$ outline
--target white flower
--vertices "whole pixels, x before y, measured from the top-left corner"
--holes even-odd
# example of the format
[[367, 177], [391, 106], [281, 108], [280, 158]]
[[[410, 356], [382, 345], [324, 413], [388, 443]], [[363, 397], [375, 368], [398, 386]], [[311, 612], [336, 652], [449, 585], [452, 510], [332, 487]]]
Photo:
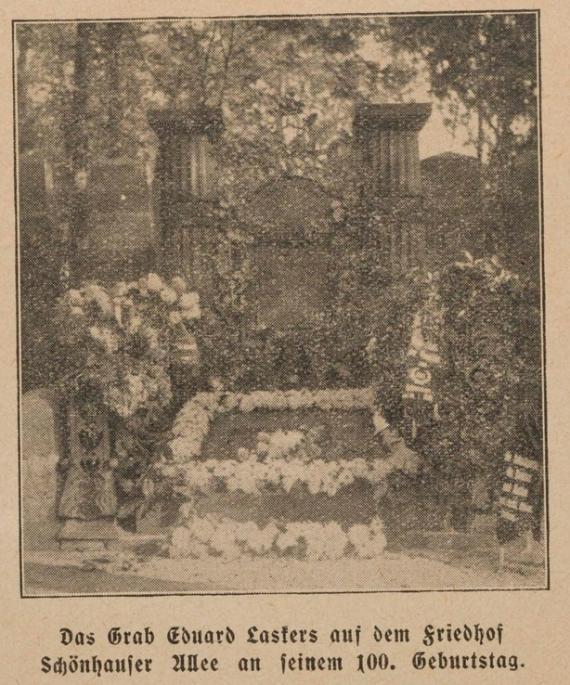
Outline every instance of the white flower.
[[268, 455], [269, 451], [269, 444], [265, 442], [258, 442], [256, 446], [256, 453], [262, 458]]
[[247, 394], [241, 397], [239, 403], [239, 407], [240, 411], [248, 413], [256, 409], [254, 401]]
[[282, 477], [282, 481], [281, 481], [283, 489], [288, 493], [290, 492], [294, 485], [298, 480], [297, 476], [287, 475]]
[[184, 319], [189, 320], [200, 318], [201, 314], [199, 295], [195, 292], [185, 292], [180, 296], [179, 305], [182, 310], [182, 315]]
[[246, 521], [248, 522], [243, 522], [237, 527], [236, 532], [236, 540], [239, 542], [246, 542], [251, 536], [255, 536], [260, 531], [254, 521]]
[[378, 483], [384, 481], [393, 469], [392, 465], [389, 459], [375, 459], [372, 464], [369, 470], [368, 475], [368, 480], [372, 483]]
[[211, 389], [213, 393], [217, 393], [223, 390], [224, 385], [222, 379], [217, 376], [211, 376], [208, 380], [208, 384]]
[[328, 477], [323, 480], [322, 489], [324, 493], [331, 497], [335, 496], [338, 490], [338, 486], [333, 478]]
[[186, 438], [179, 437], [175, 438], [169, 442], [169, 446], [172, 451], [174, 458], [180, 461], [185, 460], [189, 456], [189, 442]]
[[232, 411], [236, 409], [239, 405], [240, 400], [241, 396], [236, 393], [227, 393], [223, 395], [220, 407], [220, 411]]
[[192, 539], [188, 547], [188, 551], [187, 556], [193, 558], [198, 559], [207, 558], [210, 554], [209, 550], [207, 545], [197, 540]]
[[269, 440], [267, 444], [264, 442], [258, 443], [258, 452], [260, 448], [263, 453], [267, 452], [269, 458], [276, 459], [288, 455], [301, 445], [305, 435], [299, 431], [284, 431], [280, 430], [269, 434]]
[[288, 401], [286, 393], [282, 391], [274, 391], [270, 393], [270, 397], [267, 399], [267, 403], [265, 408], [272, 410], [283, 410], [288, 408]]
[[368, 465], [365, 459], [361, 457], [358, 457], [350, 461], [348, 467], [352, 473], [353, 477], [358, 478], [363, 478], [367, 475], [368, 471]]
[[350, 485], [354, 481], [354, 477], [350, 470], [346, 469], [342, 469], [337, 477], [337, 482], [338, 488], [342, 488], [342, 487]]
[[387, 542], [384, 532], [374, 534], [371, 545], [374, 547], [375, 552], [375, 556], [381, 556], [385, 550]]
[[188, 525], [190, 531], [195, 539], [208, 544], [215, 532], [215, 525], [207, 518], [201, 518], [195, 517]]
[[257, 542], [261, 553], [265, 553], [269, 551], [273, 546], [275, 540], [280, 531], [279, 530], [274, 523], [269, 523], [264, 529], [260, 530], [260, 534]]
[[303, 399], [300, 391], [295, 390], [291, 390], [286, 393], [289, 408], [293, 410], [297, 410], [303, 406]]
[[164, 288], [164, 284], [160, 276], [155, 273], [149, 273], [146, 279], [146, 287], [149, 291], [154, 292], [159, 292]]
[[173, 311], [169, 313], [169, 321], [171, 325], [177, 325], [181, 323], [182, 321], [182, 316], [179, 311]]
[[128, 324], [128, 328], [131, 334], [132, 333], [136, 333], [140, 328], [142, 324], [142, 319], [138, 315], [134, 315], [136, 316], [131, 317]]
[[380, 433], [389, 428], [389, 425], [385, 418], [381, 412], [377, 410], [372, 414], [372, 420], [374, 427], [376, 433]]
[[369, 544], [371, 539], [369, 528], [362, 524], [355, 524], [348, 529], [348, 540], [354, 547], [358, 554], [358, 550]]
[[80, 290], [75, 289], [71, 289], [67, 291], [67, 296], [70, 304], [76, 306], [80, 306], [84, 303], [84, 299], [82, 294]]
[[310, 494], [315, 495], [320, 493], [323, 483], [323, 478], [324, 474], [321, 468], [320, 468], [313, 461], [307, 465], [305, 472], [301, 477], [306, 484]]
[[192, 462], [185, 470], [185, 482], [186, 486], [195, 491], [207, 492], [211, 479], [211, 475], [205, 467], [204, 463], [196, 462]]
[[89, 328], [89, 332], [93, 340], [100, 340], [101, 338], [101, 328], [98, 326], [90, 326]]
[[104, 316], [109, 317], [114, 317], [114, 310], [112, 301], [110, 296], [102, 286], [95, 284], [90, 284], [85, 287], [84, 292], [84, 296], [85, 300], [95, 302]]
[[240, 447], [237, 452], [237, 457], [239, 461], [243, 461], [249, 459], [250, 457], [250, 453], [246, 448]]
[[280, 533], [277, 537], [275, 541], [275, 545], [281, 552], [285, 552], [289, 550], [298, 546], [298, 540], [296, 535], [288, 530], [287, 531]]
[[147, 498], [152, 496], [155, 490], [155, 486], [154, 481], [150, 478], [144, 478], [142, 486], [142, 491], [143, 495]]
[[325, 541], [324, 548], [326, 558], [335, 560], [343, 557], [344, 555], [348, 540], [347, 536], [338, 523], [334, 522], [330, 522], [324, 526], [324, 537]]
[[327, 542], [325, 538], [325, 534], [324, 525], [317, 523], [307, 523], [303, 535], [307, 545], [307, 558], [312, 559], [322, 559], [326, 558], [326, 550]]
[[177, 292], [173, 288], [165, 287], [160, 290], [160, 296], [163, 301], [168, 304], [174, 304], [178, 297]]
[[158, 347], [158, 331], [153, 327], [145, 325], [139, 329], [142, 335], [146, 338], [149, 349], [153, 350]]
[[332, 409], [332, 400], [331, 391], [327, 390], [319, 390], [314, 393], [313, 396], [315, 406], [321, 409], [328, 410]]
[[160, 466], [160, 471], [162, 475], [166, 478], [175, 478], [178, 474], [178, 469], [175, 465], [169, 464], [165, 464]]
[[184, 502], [180, 507], [179, 511], [181, 518], [185, 520], [192, 516], [193, 512], [193, 506], [191, 502]]
[[93, 339], [99, 342], [110, 352], [116, 352], [118, 349], [118, 337], [109, 329], [107, 327], [91, 326], [89, 329], [90, 334]]
[[231, 526], [220, 524], [215, 530], [209, 541], [210, 546], [216, 551], [221, 553], [222, 557], [229, 560], [238, 558], [240, 555], [240, 551], [236, 544], [235, 535]]
[[179, 304], [182, 309], [189, 309], [200, 305], [199, 298], [199, 294], [195, 292], [188, 292], [181, 295], [180, 299]]
[[125, 281], [120, 281], [122, 282], [117, 282], [114, 287], [112, 292], [113, 292], [114, 297], [122, 297], [126, 295], [127, 295], [128, 291], [127, 284]]
[[189, 321], [201, 318], [201, 312], [200, 307], [196, 306], [191, 308], [185, 309], [182, 312], [182, 316], [184, 319]]
[[381, 519], [377, 516], [376, 516], [371, 520], [370, 524], [370, 528], [371, 532], [375, 535], [378, 533], [383, 533], [384, 531], [384, 525]]
[[371, 355], [377, 350], [378, 346], [378, 341], [376, 337], [377, 336], [371, 336], [365, 348], [367, 355]]
[[181, 295], [185, 292], [187, 288], [187, 284], [183, 278], [179, 276], [174, 276], [171, 281], [171, 285], [178, 294]]
[[295, 536], [297, 540], [302, 537], [305, 526], [305, 522], [291, 522], [287, 524], [286, 528], [289, 533]]

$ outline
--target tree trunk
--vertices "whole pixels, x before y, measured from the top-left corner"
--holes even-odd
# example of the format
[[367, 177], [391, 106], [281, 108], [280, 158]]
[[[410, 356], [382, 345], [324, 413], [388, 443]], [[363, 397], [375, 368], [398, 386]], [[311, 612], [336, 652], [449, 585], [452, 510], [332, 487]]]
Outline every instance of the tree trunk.
[[120, 62], [121, 44], [123, 36], [123, 25], [119, 23], [106, 23], [105, 28], [105, 35], [104, 42], [107, 54], [106, 72], [108, 89], [107, 118], [107, 128], [109, 139], [109, 156], [114, 157], [121, 155], [120, 123], [121, 115], [121, 95]]
[[71, 103], [69, 119], [66, 127], [65, 144], [71, 182], [69, 216], [68, 265], [70, 284], [76, 284], [80, 279], [79, 242], [86, 232], [88, 213], [86, 190], [89, 155], [88, 114], [89, 79], [88, 69], [90, 58], [91, 38], [95, 25], [91, 23], [78, 23], [77, 28], [74, 61], [73, 95]]
[[32, 122], [28, 120], [28, 101], [27, 84], [28, 80], [27, 67], [27, 58], [30, 46], [30, 27], [22, 25], [17, 27], [17, 62], [16, 67], [17, 89], [18, 142], [18, 148], [21, 153], [33, 146], [33, 131]]

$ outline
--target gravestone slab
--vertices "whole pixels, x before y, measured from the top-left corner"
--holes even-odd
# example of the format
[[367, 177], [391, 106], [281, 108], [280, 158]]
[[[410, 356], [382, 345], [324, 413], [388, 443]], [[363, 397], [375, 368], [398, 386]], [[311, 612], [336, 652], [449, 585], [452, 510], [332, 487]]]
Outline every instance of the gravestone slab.
[[24, 557], [26, 551], [36, 551], [57, 548], [56, 536], [60, 523], [56, 515], [56, 502], [60, 484], [56, 468], [61, 452], [61, 443], [57, 428], [57, 416], [55, 410], [55, 400], [52, 393], [45, 389], [37, 389], [24, 393], [22, 398], [21, 411], [21, 466], [23, 534]]
[[254, 300], [258, 322], [278, 329], [297, 325], [325, 311], [331, 299], [331, 268], [334, 262], [331, 246], [331, 225], [333, 221], [333, 198], [316, 182], [300, 177], [284, 177], [268, 184], [257, 191], [251, 198], [245, 210], [244, 223], [252, 239], [253, 266], [256, 274]]

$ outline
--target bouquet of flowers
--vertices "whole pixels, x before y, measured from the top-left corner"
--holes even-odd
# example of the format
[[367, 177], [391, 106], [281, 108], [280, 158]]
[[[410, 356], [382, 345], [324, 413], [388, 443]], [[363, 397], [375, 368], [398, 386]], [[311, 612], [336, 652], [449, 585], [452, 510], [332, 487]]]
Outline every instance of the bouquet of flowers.
[[156, 274], [151, 273], [135, 281], [106, 285], [87, 283], [78, 288], [68, 290], [59, 302], [58, 315], [59, 341], [68, 372], [62, 383], [65, 395], [78, 403], [96, 403], [108, 412], [110, 423], [114, 428], [114, 446], [111, 464], [116, 473], [120, 500], [124, 503], [118, 515], [125, 517], [133, 515], [142, 506], [163, 495], [169, 496], [169, 481], [156, 467], [163, 455], [169, 452], [168, 441], [170, 437], [168, 411], [172, 397], [169, 369], [174, 360], [196, 365], [198, 358], [196, 342], [192, 330], [193, 323], [201, 316], [198, 293], [189, 292], [185, 280], [177, 276], [168, 283]]
[[78, 289], [69, 289], [61, 299], [59, 309], [60, 339], [70, 371], [65, 380], [76, 385], [86, 381], [101, 388], [103, 403], [110, 412], [124, 419], [128, 419], [144, 408], [165, 408], [171, 400], [171, 389], [167, 369], [182, 345], [188, 359], [193, 345], [195, 352], [194, 363], [198, 360], [195, 340], [189, 327], [194, 320], [201, 316], [198, 293], [187, 291], [186, 282], [177, 276], [169, 284], [153, 273], [136, 281], [115, 283], [111, 287], [89, 282]]

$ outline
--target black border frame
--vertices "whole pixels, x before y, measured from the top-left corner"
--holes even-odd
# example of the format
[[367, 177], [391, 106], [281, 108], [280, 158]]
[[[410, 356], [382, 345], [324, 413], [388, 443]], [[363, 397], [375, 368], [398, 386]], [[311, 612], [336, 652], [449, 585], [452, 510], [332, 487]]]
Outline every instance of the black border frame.
[[[104, 597], [203, 597], [299, 595], [345, 595], [489, 592], [531, 592], [551, 590], [550, 557], [550, 520], [546, 356], [546, 308], [544, 246], [544, 211], [542, 101], [541, 8], [525, 9], [492, 10], [389, 12], [370, 12], [224, 15], [123, 17], [58, 19], [12, 19], [12, 75], [14, 182], [15, 236], [15, 260], [17, 388], [18, 491], [19, 573], [20, 599], [66, 599]], [[462, 16], [480, 14], [534, 14], [536, 18], [537, 53], [536, 58], [537, 76], [538, 190], [539, 222], [539, 259], [540, 273], [542, 384], [543, 470], [544, 507], [545, 515], [545, 557], [546, 585], [542, 587], [419, 589], [397, 589], [322, 591], [259, 591], [253, 592], [225, 591], [213, 592], [197, 591], [112, 593], [44, 594], [24, 594], [23, 520], [22, 476], [21, 365], [20, 286], [20, 245], [18, 155], [17, 85], [16, 52], [16, 28], [18, 24], [51, 24], [88, 22], [99, 23], [111, 21], [129, 23], [149, 21], [172, 21], [188, 19], [198, 19], [211, 21], [276, 19], [303, 19], [398, 16], [408, 17], [437, 16]]]

